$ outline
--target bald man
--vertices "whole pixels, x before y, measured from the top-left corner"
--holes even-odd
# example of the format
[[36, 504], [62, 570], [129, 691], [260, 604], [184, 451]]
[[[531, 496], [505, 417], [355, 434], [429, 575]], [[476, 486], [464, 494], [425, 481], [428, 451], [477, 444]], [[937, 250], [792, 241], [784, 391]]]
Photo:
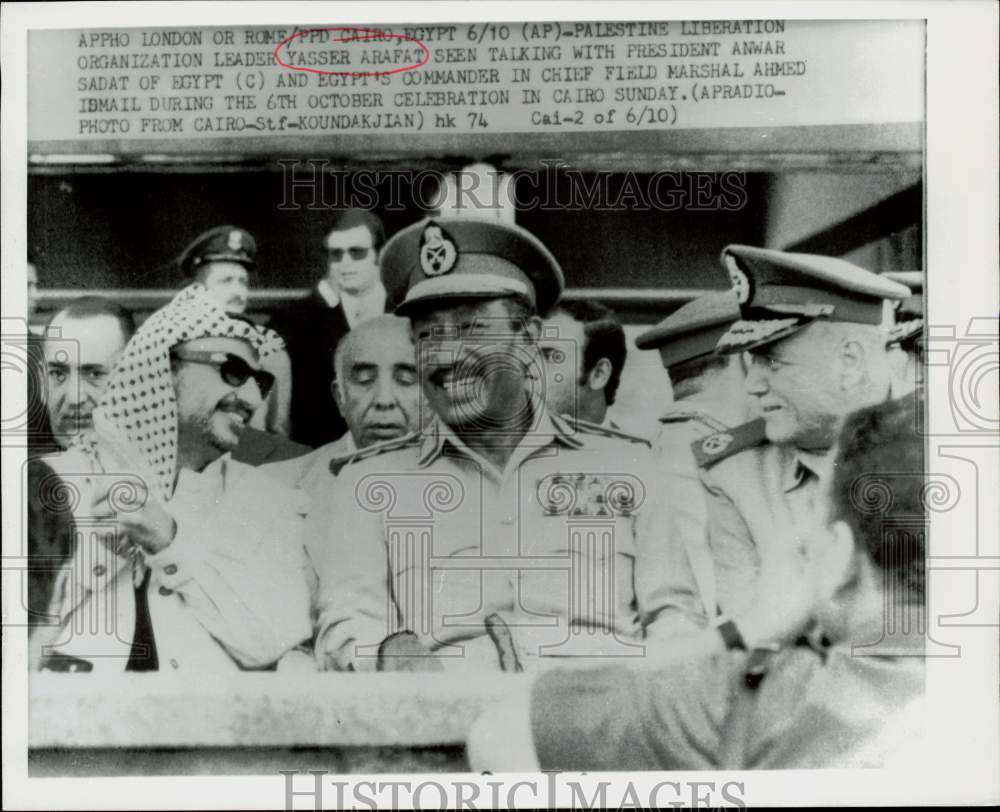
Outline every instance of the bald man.
[[358, 324], [340, 342], [334, 355], [333, 397], [348, 426], [348, 432], [340, 439], [322, 446], [306, 456], [265, 466], [265, 472], [310, 494], [325, 483], [357, 451], [378, 443], [399, 438], [420, 428], [421, 392], [417, 376], [415, 353], [408, 319], [386, 314]]

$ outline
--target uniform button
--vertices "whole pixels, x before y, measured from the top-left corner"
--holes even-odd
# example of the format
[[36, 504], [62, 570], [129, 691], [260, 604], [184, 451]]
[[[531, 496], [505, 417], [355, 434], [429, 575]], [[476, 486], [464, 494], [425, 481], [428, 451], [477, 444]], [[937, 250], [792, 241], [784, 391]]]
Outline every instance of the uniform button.
[[502, 518], [501, 523], [505, 525], [513, 525], [514, 521], [514, 516], [506, 516]]
[[170, 660], [170, 666], [175, 670], [179, 669], [179, 664], [177, 660], [173, 658], [171, 659]]
[[177, 573], [178, 569], [175, 564], [168, 564], [164, 569], [164, 573], [168, 575], [173, 575]]
[[98, 577], [103, 576], [106, 572], [106, 568], [103, 564], [98, 564], [93, 567], [93, 574]]
[[165, 586], [160, 585], [158, 592], [162, 596], [168, 596], [172, 594], [172, 590]]

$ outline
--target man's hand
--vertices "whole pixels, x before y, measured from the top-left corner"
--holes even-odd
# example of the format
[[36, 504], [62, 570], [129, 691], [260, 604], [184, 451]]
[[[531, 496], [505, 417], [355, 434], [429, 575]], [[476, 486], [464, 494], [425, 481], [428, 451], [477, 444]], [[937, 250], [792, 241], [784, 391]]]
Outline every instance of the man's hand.
[[801, 553], [796, 553], [799, 563], [790, 557], [783, 562], [771, 561], [762, 567], [758, 596], [753, 606], [744, 617], [737, 619], [737, 625], [749, 649], [772, 643], [780, 643], [793, 640], [806, 629], [815, 617], [817, 594], [814, 583]]
[[387, 637], [380, 646], [376, 667], [376, 671], [415, 672], [438, 672], [443, 671], [443, 667], [439, 660], [431, 652], [412, 632], [402, 632]]
[[771, 534], [757, 546], [762, 561], [756, 601], [744, 617], [736, 619], [740, 632], [749, 648], [768, 643], [778, 643], [793, 640], [813, 621], [819, 598], [815, 573], [817, 563], [814, 546], [823, 543], [823, 529], [818, 521], [805, 526], [796, 523], [786, 503], [780, 496], [783, 492], [778, 479], [765, 483], [767, 493], [780, 495], [769, 501], [774, 521]]
[[144, 487], [136, 487], [133, 481], [108, 483], [106, 477], [101, 477], [93, 495], [91, 513], [94, 517], [116, 523], [117, 533], [106, 536], [103, 542], [119, 555], [125, 554], [131, 545], [137, 546], [152, 556], [163, 550], [173, 541], [177, 531], [176, 521], [154, 497]]

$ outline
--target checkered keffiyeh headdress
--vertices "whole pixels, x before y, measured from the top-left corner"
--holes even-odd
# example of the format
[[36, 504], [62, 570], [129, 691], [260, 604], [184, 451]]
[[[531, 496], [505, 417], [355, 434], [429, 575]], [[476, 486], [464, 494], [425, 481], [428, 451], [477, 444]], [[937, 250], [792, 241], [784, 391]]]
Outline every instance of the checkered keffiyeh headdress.
[[168, 304], [151, 315], [136, 332], [113, 369], [109, 383], [94, 413], [94, 435], [81, 437], [79, 443], [85, 452], [96, 454], [98, 445], [107, 445], [128, 464], [139, 466], [160, 499], [168, 502], [172, 494], [176, 472], [178, 426], [177, 405], [170, 365], [170, 350], [179, 344], [196, 339], [210, 337], [246, 339], [262, 358], [281, 348], [281, 341], [269, 330], [270, 336], [250, 322], [228, 316], [211, 298], [202, 284], [196, 283], [185, 288]]

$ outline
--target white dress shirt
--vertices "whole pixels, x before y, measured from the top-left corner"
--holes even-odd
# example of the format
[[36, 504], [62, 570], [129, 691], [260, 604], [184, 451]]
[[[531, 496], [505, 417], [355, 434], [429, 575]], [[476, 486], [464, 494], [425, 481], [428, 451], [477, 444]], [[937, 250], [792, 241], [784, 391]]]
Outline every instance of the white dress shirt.
[[149, 568], [151, 575], [147, 595], [160, 670], [220, 671], [268, 667], [311, 635], [309, 565], [299, 542], [305, 500], [254, 468], [224, 456], [199, 472], [182, 469], [172, 499], [164, 506], [178, 524], [174, 540], [158, 554], [132, 558], [113, 554], [88, 528], [90, 501], [87, 481], [71, 472], [85, 470], [78, 455], [71, 452], [52, 458], [53, 467], [82, 492], [73, 515], [77, 528], [77, 547], [71, 565], [60, 574], [53, 600], [53, 612], [62, 624], [53, 649], [92, 661], [95, 671], [123, 672], [131, 649], [136, 613], [135, 586]]

